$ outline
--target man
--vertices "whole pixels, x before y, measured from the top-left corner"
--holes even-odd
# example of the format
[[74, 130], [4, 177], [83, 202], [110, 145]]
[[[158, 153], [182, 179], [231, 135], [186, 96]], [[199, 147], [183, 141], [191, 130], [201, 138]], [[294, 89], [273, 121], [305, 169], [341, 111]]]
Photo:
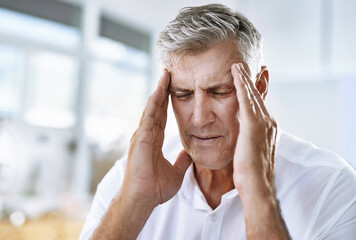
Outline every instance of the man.
[[[81, 235], [82, 239], [192, 239], [356, 239], [356, 178], [354, 170], [336, 154], [323, 150], [280, 131], [263, 103], [268, 91], [269, 76], [267, 68], [262, 66], [261, 37], [255, 28], [245, 17], [224, 6], [215, 4], [200, 7], [184, 8], [160, 35], [158, 46], [166, 68], [155, 91], [148, 100], [138, 128], [132, 137], [128, 156], [113, 167], [100, 184]], [[179, 129], [180, 139], [172, 139], [162, 151], [169, 94]]]

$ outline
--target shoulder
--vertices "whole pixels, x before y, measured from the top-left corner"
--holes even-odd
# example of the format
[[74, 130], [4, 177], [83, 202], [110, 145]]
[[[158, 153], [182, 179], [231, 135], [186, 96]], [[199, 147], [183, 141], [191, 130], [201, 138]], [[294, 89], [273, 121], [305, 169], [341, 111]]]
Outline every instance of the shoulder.
[[102, 217], [111, 203], [111, 202], [119, 192], [121, 188], [124, 176], [126, 165], [127, 159], [126, 157], [116, 161], [114, 165], [107, 173], [100, 182], [97, 187], [91, 207], [89, 215], [94, 218], [98, 220]]
[[344, 182], [355, 183], [353, 189], [354, 187], [356, 192], [356, 172], [341, 156], [331, 151], [320, 148], [309, 142], [302, 140], [283, 131], [280, 135], [276, 153], [276, 177], [280, 182], [282, 181], [289, 182], [295, 186], [299, 184], [307, 184], [305, 189], [323, 189], [326, 185], [338, 182], [342, 178]]
[[[281, 200], [282, 208], [287, 216], [287, 221], [292, 226], [296, 219], [300, 219], [299, 226], [303, 221], [307, 229], [306, 233], [309, 239], [317, 239], [321, 236], [326, 236], [336, 229], [346, 229], [351, 219], [356, 219], [356, 172], [341, 156], [325, 149], [319, 148], [313, 144], [293, 136], [282, 131], [279, 141], [276, 153], [276, 185], [279, 199]], [[297, 232], [301, 230], [296, 228], [291, 230]], [[342, 235], [345, 230], [341, 230]]]
[[326, 149], [320, 148], [313, 144], [309, 142], [296, 137], [286, 132], [282, 131], [281, 132], [277, 149], [277, 156], [285, 159], [293, 163], [302, 165], [306, 167], [314, 167], [312, 166], [324, 167], [334, 169], [341, 169], [345, 167], [351, 167], [342, 157], [335, 153]]
[[98, 185], [96, 195], [100, 195], [107, 205], [108, 205], [111, 201], [119, 191], [121, 188], [125, 172], [127, 160], [127, 156], [116, 161], [114, 165], [107, 173]]
[[117, 194], [120, 191], [123, 179], [126, 166], [126, 157], [116, 161], [114, 165], [104, 177], [98, 185], [89, 213], [88, 213], [83, 227], [80, 235], [79, 239], [89, 239], [92, 234], [96, 228], [99, 224], [102, 218], [106, 212], [112, 200]]

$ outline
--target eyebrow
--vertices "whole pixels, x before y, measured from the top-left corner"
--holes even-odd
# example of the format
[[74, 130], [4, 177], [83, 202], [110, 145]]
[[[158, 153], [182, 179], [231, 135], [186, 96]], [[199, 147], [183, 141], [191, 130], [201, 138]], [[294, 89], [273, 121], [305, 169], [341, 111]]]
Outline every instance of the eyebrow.
[[173, 92], [191, 92], [192, 90], [187, 89], [173, 86], [171, 85], [169, 88], [170, 91]]
[[215, 85], [214, 85], [208, 88], [208, 90], [216, 90], [224, 88], [229, 88], [229, 89], [234, 87], [233, 83], [223, 83]]
[[[233, 81], [230, 81], [231, 77], [232, 78], [231, 74], [229, 74], [229, 81], [227, 82], [221, 82], [213, 84], [210, 86], [206, 88], [203, 88], [203, 90], [210, 90], [208, 91], [217, 90], [223, 88], [233, 88], [234, 86]], [[191, 92], [192, 90], [176, 86], [171, 82], [171, 84], [169, 88], [170, 91], [175, 92]], [[223, 78], [226, 79], [228, 75], [227, 75]]]

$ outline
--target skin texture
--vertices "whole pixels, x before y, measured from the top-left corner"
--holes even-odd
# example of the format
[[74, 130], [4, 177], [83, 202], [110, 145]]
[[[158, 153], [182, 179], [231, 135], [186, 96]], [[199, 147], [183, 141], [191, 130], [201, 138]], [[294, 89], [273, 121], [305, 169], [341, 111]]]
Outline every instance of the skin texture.
[[[274, 183], [274, 167], [277, 125], [266, 109], [263, 101], [268, 91], [268, 70], [263, 66], [254, 83], [249, 75], [247, 66], [242, 65], [239, 52], [231, 41], [226, 41], [196, 55], [186, 55], [174, 66], [164, 72], [156, 90], [148, 100], [138, 128], [132, 138], [123, 185], [91, 239], [136, 239], [146, 221], [155, 207], [173, 197], [179, 190], [186, 170], [193, 161], [197, 181], [209, 205], [214, 209], [220, 204], [221, 195], [237, 187], [242, 202], [245, 220], [247, 239], [289, 239], [288, 231], [279, 210]], [[184, 148], [173, 166], [164, 158], [162, 151], [169, 93], [171, 93], [173, 106]]]

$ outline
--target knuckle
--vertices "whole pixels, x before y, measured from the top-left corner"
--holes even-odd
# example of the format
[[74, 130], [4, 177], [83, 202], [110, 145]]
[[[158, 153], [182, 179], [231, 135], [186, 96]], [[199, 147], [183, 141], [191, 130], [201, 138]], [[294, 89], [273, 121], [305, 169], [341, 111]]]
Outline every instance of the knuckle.
[[276, 121], [272, 118], [271, 117], [272, 126], [275, 128], [279, 127], [278, 126]]
[[273, 130], [277, 128], [277, 124], [275, 120], [271, 118], [269, 118], [268, 123], [268, 127], [269, 129], [273, 129]]
[[277, 128], [277, 124], [275, 120], [274, 119], [270, 117], [264, 116], [264, 121], [262, 122], [265, 122], [265, 126], [269, 129], [272, 129]]

